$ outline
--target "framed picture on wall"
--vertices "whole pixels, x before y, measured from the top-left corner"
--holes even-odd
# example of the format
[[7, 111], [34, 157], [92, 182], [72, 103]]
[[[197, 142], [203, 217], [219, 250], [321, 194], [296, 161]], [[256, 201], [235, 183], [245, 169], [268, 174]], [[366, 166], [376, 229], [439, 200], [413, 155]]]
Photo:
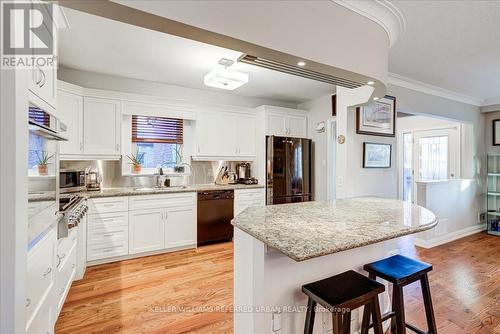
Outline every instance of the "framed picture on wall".
[[492, 121], [492, 145], [496, 146], [500, 146], [500, 119], [496, 119]]
[[390, 144], [373, 143], [367, 142], [363, 142], [363, 168], [391, 168], [391, 153], [392, 145]]
[[386, 95], [385, 97], [378, 100], [357, 108], [356, 111], [356, 133], [359, 134], [395, 137], [396, 107], [396, 97]]

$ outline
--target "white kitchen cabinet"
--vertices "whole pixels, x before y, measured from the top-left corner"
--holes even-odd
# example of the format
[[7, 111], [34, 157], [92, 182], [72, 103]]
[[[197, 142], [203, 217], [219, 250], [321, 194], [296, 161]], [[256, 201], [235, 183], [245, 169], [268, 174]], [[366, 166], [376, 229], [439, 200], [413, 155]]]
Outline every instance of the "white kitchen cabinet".
[[165, 209], [148, 209], [146, 210], [129, 211], [129, 253], [134, 254], [151, 251], [159, 250], [164, 248], [165, 240], [165, 225], [164, 221]]
[[286, 122], [285, 118], [283, 114], [278, 114], [268, 113], [267, 116], [266, 123], [267, 127], [267, 134], [271, 135], [280, 136], [286, 136], [287, 133], [286, 128]]
[[84, 97], [83, 126], [83, 147], [85, 155], [120, 155], [120, 132], [121, 104], [120, 100], [98, 98]]
[[49, 330], [49, 334], [53, 332], [54, 314], [54, 293], [56, 281], [56, 263], [57, 233], [56, 228], [52, 228], [43, 239], [38, 242], [29, 252], [27, 261], [26, 302], [26, 328], [28, 333], [40, 333], [40, 330]]
[[[28, 87], [30, 92], [30, 99], [39, 107], [58, 117], [57, 108], [57, 63], [50, 67], [40, 67], [35, 65], [30, 72], [28, 83]], [[57, 56], [57, 27], [53, 25], [52, 35], [46, 24], [42, 24], [36, 29], [42, 29], [44, 34], [52, 38], [54, 55]], [[45, 47], [34, 33], [30, 33], [30, 44], [36, 47]], [[30, 11], [31, 19], [36, 21], [38, 20], [32, 16], [35, 15], [36, 11]]]
[[307, 136], [307, 121], [306, 116], [300, 115], [290, 115], [290, 114], [286, 116], [285, 120], [286, 128], [288, 132], [287, 136], [291, 137], [306, 138]]
[[171, 248], [182, 247], [196, 244], [197, 240], [196, 233], [196, 208], [193, 206], [188, 206], [184, 207], [174, 207], [166, 209], [165, 218], [165, 248]]
[[259, 108], [265, 111], [266, 135], [283, 136], [302, 138], [307, 138], [307, 117], [304, 111], [294, 109], [270, 106], [263, 106]]
[[245, 114], [222, 112], [200, 112], [196, 121], [196, 147], [193, 156], [193, 160], [212, 160], [216, 159], [237, 160], [252, 160], [255, 156], [256, 136], [255, 132], [256, 122], [255, 116], [250, 114]]
[[236, 116], [236, 121], [235, 130], [236, 128], [235, 140], [237, 148], [237, 157], [254, 157], [256, 153], [256, 119], [254, 115], [246, 115], [242, 114]]
[[60, 142], [60, 155], [78, 155], [83, 154], [83, 96], [59, 90], [57, 95], [58, 101], [58, 115], [60, 119], [66, 126], [68, 130], [63, 135], [69, 140], [65, 142]]
[[265, 188], [253, 188], [251, 189], [236, 189], [234, 192], [234, 215], [236, 216], [244, 210], [249, 207], [265, 206]]

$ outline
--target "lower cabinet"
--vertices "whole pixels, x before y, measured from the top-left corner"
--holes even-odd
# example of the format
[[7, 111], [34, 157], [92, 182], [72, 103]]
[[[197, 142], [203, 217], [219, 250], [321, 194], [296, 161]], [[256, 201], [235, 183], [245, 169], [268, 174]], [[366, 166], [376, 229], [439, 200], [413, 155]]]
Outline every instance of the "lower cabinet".
[[253, 188], [251, 189], [239, 189], [235, 190], [234, 209], [234, 214], [235, 216], [239, 214], [244, 210], [249, 207], [261, 206], [265, 206], [265, 188]]
[[31, 249], [28, 254], [27, 267], [26, 316], [27, 321], [26, 328], [26, 333], [53, 333], [53, 326], [56, 318], [55, 314], [54, 293], [56, 282], [56, 269], [57, 235], [56, 228], [53, 228], [50, 232]]
[[184, 206], [186, 207], [166, 208], [165, 233], [165, 248], [173, 248], [187, 246], [196, 244], [196, 220], [197, 218], [195, 206]]
[[164, 217], [165, 213], [165, 209], [149, 209], [147, 210], [138, 210], [129, 212], [129, 253], [134, 254], [151, 251], [159, 250], [164, 248], [165, 240], [165, 221]]
[[157, 251], [168, 250], [196, 246], [196, 192], [191, 192], [181, 193], [146, 195], [123, 197], [89, 199], [89, 205], [90, 209], [87, 218], [87, 260], [91, 264], [109, 262], [119, 257]]
[[[87, 261], [93, 261], [108, 258], [127, 255], [129, 254], [129, 218], [128, 211], [108, 212], [109, 207], [103, 206], [103, 213], [96, 209], [96, 203], [91, 203], [94, 209], [92, 214], [87, 214]], [[117, 205], [116, 209], [122, 209], [123, 205]]]

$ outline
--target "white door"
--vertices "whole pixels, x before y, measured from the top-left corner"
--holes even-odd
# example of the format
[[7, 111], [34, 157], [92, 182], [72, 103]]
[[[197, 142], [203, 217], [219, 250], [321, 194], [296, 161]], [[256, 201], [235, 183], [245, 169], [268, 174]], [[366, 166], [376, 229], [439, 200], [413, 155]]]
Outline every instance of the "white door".
[[267, 134], [269, 135], [280, 136], [286, 136], [286, 131], [285, 116], [280, 114], [273, 114], [269, 113], [267, 116]]
[[302, 138], [306, 138], [307, 136], [307, 126], [306, 117], [304, 116], [289, 116], [291, 115], [287, 116], [287, 122], [288, 136]]
[[[452, 179], [460, 177], [460, 150], [459, 127], [453, 127], [451, 128], [416, 131], [413, 132], [413, 148], [414, 174], [413, 178], [415, 182], [436, 181]], [[413, 185], [415, 199], [417, 185]]]
[[170, 208], [166, 210], [165, 233], [165, 248], [172, 248], [192, 245], [196, 245], [196, 214], [195, 207], [191, 206], [184, 207], [180, 207]]
[[135, 254], [150, 251], [159, 250], [164, 248], [164, 237], [165, 233], [164, 224], [165, 209], [148, 209], [146, 210], [129, 211], [129, 254]]
[[83, 97], [75, 94], [59, 91], [58, 94], [58, 115], [62, 122], [67, 126], [67, 130], [64, 135], [69, 140], [66, 142], [60, 142], [60, 154], [82, 154], [83, 152]]
[[239, 156], [250, 157], [255, 156], [256, 146], [256, 121], [255, 116], [251, 115], [238, 115], [236, 118], [236, 126], [235, 124], [236, 132], [237, 148]]
[[90, 98], [84, 97], [83, 123], [84, 135], [84, 154], [104, 154], [115, 155], [120, 153], [119, 141], [120, 117], [120, 101], [118, 100], [95, 98]]

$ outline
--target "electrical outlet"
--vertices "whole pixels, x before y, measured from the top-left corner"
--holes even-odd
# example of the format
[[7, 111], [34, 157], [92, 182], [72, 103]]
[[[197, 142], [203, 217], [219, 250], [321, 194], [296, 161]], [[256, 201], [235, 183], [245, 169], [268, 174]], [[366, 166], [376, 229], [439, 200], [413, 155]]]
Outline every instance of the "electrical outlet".
[[481, 223], [486, 221], [486, 213], [482, 212], [478, 212], [478, 223]]

